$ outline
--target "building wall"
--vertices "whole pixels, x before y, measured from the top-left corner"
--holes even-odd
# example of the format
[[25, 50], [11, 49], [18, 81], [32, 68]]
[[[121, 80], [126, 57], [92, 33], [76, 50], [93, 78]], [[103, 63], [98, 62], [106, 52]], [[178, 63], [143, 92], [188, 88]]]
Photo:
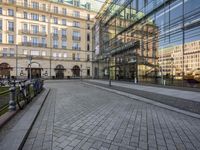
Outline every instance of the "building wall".
[[[103, 42], [97, 47], [100, 47], [99, 54], [94, 54], [97, 62], [101, 59], [105, 59], [108, 57], [116, 57], [120, 56], [119, 60], [122, 60], [120, 65], [124, 67], [127, 63], [127, 60], [134, 60], [132, 64], [128, 65], [124, 69], [123, 73], [126, 80], [130, 77], [125, 75], [135, 71], [134, 75], [138, 77], [139, 82], [145, 82], [158, 83], [158, 78], [160, 83], [164, 84], [164, 80], [168, 80], [168, 84], [186, 85], [191, 83], [199, 83], [200, 79], [199, 66], [200, 62], [199, 57], [200, 53], [199, 49], [200, 31], [200, 21], [199, 17], [200, 13], [200, 1], [198, 0], [142, 0], [130, 0], [124, 1], [120, 0], [105, 6], [107, 7], [102, 9], [103, 11], [98, 16], [98, 22], [102, 22], [100, 38]], [[139, 41], [139, 47], [134, 47], [135, 42]], [[152, 80], [147, 78], [148, 76], [154, 80]], [[184, 80], [189, 78], [193, 80]], [[128, 50], [130, 53], [126, 55]], [[173, 79], [177, 79], [176, 83]], [[94, 45], [94, 51], [96, 46]]]
[[[0, 21], [2, 21], [1, 29], [0, 33], [2, 41], [0, 39], [0, 63], [7, 63], [12, 67], [11, 76], [20, 76], [20, 72], [23, 72], [25, 77], [27, 74], [27, 67], [30, 62], [27, 56], [32, 55], [32, 62], [39, 63], [42, 69], [42, 76], [50, 77], [51, 76], [55, 76], [55, 67], [60, 64], [65, 67], [64, 76], [72, 76], [72, 72], [71, 69], [76, 65], [78, 65], [82, 71], [82, 76], [91, 76], [92, 74], [92, 66], [91, 62], [92, 54], [92, 40], [91, 29], [94, 23], [95, 12], [82, 8], [60, 3], [53, 2], [46, 0], [27, 0], [27, 2], [19, 0], [14, 1], [2, 0], [0, 3]], [[9, 42], [8, 35], [14, 35], [13, 43]], [[9, 22], [13, 22], [13, 30], [9, 28]], [[73, 32], [77, 32], [75, 36], [73, 39]], [[90, 69], [90, 75], [87, 73], [87, 69]], [[58, 46], [54, 47], [54, 43], [58, 43]], [[76, 42], [80, 46], [73, 46]], [[89, 33], [90, 39], [86, 40]], [[49, 75], [43, 75], [46, 71]], [[65, 35], [64, 31], [61, 30], [67, 30]], [[73, 59], [73, 54], [76, 57]], [[13, 9], [13, 16], [11, 13]]]

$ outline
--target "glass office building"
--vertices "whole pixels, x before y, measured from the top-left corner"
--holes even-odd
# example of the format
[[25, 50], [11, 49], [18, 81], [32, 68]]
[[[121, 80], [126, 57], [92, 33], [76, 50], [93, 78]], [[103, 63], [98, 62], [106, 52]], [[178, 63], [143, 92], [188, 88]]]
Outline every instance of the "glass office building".
[[107, 78], [109, 77], [114, 80], [128, 80], [130, 81], [171, 85], [188, 86], [199, 87], [200, 77], [200, 0], [112, 0], [108, 1], [97, 16], [97, 21], [93, 29], [93, 41], [94, 59], [93, 63], [94, 73], [94, 77], [99, 78]]

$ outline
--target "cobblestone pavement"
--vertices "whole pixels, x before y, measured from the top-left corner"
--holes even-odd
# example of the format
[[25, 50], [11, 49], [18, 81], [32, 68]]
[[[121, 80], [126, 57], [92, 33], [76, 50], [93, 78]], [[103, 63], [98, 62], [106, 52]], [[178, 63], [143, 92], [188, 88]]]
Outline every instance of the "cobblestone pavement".
[[82, 84], [78, 81], [67, 81], [53, 82], [54, 81], [45, 84], [53, 89], [49, 95], [29, 135], [23, 149], [34, 150], [46, 149], [61, 150], [74, 150], [78, 149], [85, 150], [132, 150], [136, 149], [147, 150], [145, 149], [154, 150], [183, 150], [187, 149], [192, 150], [200, 150], [200, 120], [146, 103], [135, 100], [86, 85]]

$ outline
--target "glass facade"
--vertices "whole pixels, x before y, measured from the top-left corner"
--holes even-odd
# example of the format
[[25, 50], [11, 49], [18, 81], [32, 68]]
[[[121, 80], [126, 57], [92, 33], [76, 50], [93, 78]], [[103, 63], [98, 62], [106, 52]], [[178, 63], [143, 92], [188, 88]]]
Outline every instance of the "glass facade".
[[117, 1], [113, 0], [104, 10], [103, 12], [97, 16], [97, 22], [93, 28], [93, 37], [94, 63], [94, 74], [96, 78], [108, 78], [108, 75], [111, 79], [118, 80], [128, 80], [138, 82], [172, 85], [200, 87], [199, 83], [200, 81], [200, 4], [200, 0], [121, 0]]

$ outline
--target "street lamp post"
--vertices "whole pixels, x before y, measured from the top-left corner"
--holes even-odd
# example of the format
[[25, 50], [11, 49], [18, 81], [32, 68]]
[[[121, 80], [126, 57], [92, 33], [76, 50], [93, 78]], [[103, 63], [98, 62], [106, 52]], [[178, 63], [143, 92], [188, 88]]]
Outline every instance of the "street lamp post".
[[174, 68], [174, 58], [172, 56], [171, 61], [171, 72], [172, 76], [171, 74], [172, 85], [173, 83], [174, 78], [173, 74], [174, 70], [173, 72]]
[[111, 86], [111, 82], [110, 73], [110, 69], [109, 65], [110, 61], [110, 57], [108, 55], [107, 60], [108, 65], [107, 63], [108, 67], [107, 70], [108, 68], [108, 74], [109, 86]]
[[82, 64], [79, 66], [81, 67], [80, 72], [81, 70], [81, 82], [82, 80]]
[[28, 58], [29, 60], [29, 79], [32, 80], [31, 65], [32, 61], [32, 56], [30, 54]]

